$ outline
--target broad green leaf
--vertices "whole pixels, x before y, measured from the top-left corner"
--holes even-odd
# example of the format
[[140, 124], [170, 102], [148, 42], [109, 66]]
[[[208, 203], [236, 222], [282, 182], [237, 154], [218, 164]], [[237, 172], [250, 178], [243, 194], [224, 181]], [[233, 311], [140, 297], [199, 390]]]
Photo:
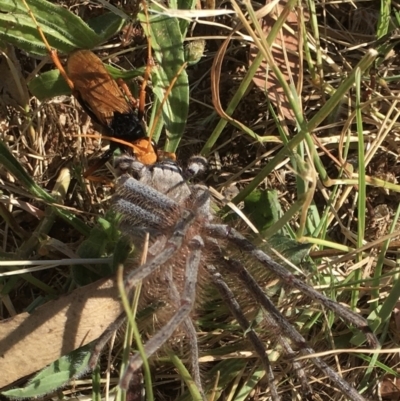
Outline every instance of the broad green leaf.
[[[195, 0], [174, 0], [174, 2], [172, 2], [176, 4], [176, 8], [180, 10], [192, 10], [195, 8], [197, 1]], [[189, 26], [190, 23], [191, 22], [185, 19], [179, 19], [179, 24], [182, 36], [185, 38], [187, 34], [187, 30]], [[170, 4], [170, 8], [172, 8], [171, 2]]]
[[[92, 49], [116, 34], [124, 25], [124, 19], [113, 13], [104, 14], [91, 20], [87, 24], [77, 16], [66, 9], [53, 4], [44, 0], [28, 0], [28, 4], [51, 47], [61, 53], [69, 53], [77, 48]], [[35, 24], [21, 0], [5, 0], [0, 2], [0, 40], [10, 43], [32, 54], [42, 56], [47, 55], [48, 52]], [[57, 70], [53, 70], [32, 79], [28, 86], [32, 94], [41, 100], [70, 93], [70, 90]], [[112, 75], [116, 78], [130, 79], [141, 74], [140, 71], [123, 72], [111, 67]]]
[[71, 94], [71, 90], [64, 79], [62, 77], [59, 70], [53, 70], [43, 73], [31, 80], [28, 84], [29, 91], [36, 97], [41, 101], [54, 97], [58, 96]]
[[23, 388], [16, 388], [3, 392], [2, 394], [12, 399], [16, 399], [40, 397], [53, 392], [60, 388], [64, 387], [72, 378], [76, 378], [81, 376], [88, 371], [88, 364], [91, 354], [92, 343], [85, 346], [74, 351], [67, 355], [62, 357], [45, 368], [41, 371]]
[[[107, 243], [107, 235], [102, 228], [96, 225], [91, 231], [89, 237], [80, 244], [77, 253], [82, 259], [95, 258], [99, 258], [104, 256]], [[84, 265], [72, 265], [72, 273], [74, 280], [77, 285], [82, 286], [92, 283], [102, 277], [108, 276], [112, 274], [112, 268], [108, 265], [101, 264], [93, 266], [92, 264], [87, 267]]]
[[[268, 247], [264, 250], [268, 253], [270, 253], [268, 248], [271, 247], [273, 248], [281, 254], [287, 259], [295, 265], [300, 265], [304, 260], [309, 253], [312, 247], [312, 244], [304, 243], [300, 243], [288, 237], [281, 234], [276, 234], [268, 239]], [[262, 243], [259, 248], [265, 248]]]
[[[119, 16], [109, 13], [92, 20], [89, 25], [73, 13], [66, 9], [44, 0], [28, 0], [28, 4], [39, 25], [51, 47], [62, 53], [69, 53], [76, 48], [92, 49], [114, 35], [122, 28], [124, 21]], [[35, 24], [21, 0], [1, 0], [0, 5], [0, 39], [10, 43], [32, 54], [43, 56], [49, 54]]]
[[252, 222], [261, 233], [278, 220], [281, 212], [281, 210], [276, 191], [271, 191], [255, 190], [248, 196], [246, 198], [244, 202], [245, 206], [244, 209], [246, 216], [247, 214]]
[[107, 40], [115, 35], [122, 29], [126, 22], [123, 18], [111, 12], [109, 12], [87, 21], [88, 26], [101, 38], [102, 42]]
[[113, 258], [113, 270], [116, 271], [120, 264], [122, 264], [125, 262], [129, 255], [132, 251], [132, 240], [126, 236], [122, 236], [118, 241], [114, 249]]
[[[28, 0], [28, 4], [30, 8], [48, 41], [52, 47], [63, 53], [68, 53], [77, 48], [92, 48], [101, 43], [101, 37], [94, 32], [84, 21], [74, 14], [64, 8], [43, 0]], [[7, 41], [28, 52], [34, 54], [41, 56], [47, 55], [48, 52], [39, 33], [35, 24], [21, 0], [2, 0], [0, 3], [0, 38]]]

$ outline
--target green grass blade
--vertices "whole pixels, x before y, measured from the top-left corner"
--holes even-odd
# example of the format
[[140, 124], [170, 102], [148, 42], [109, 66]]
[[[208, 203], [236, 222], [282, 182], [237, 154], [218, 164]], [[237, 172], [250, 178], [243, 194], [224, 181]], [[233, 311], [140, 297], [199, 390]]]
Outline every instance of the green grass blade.
[[[196, 4], [196, 0], [176, 0], [176, 8], [180, 10], [192, 10], [195, 8]], [[179, 24], [182, 36], [186, 37], [188, 26], [189, 28], [190, 21], [183, 19], [179, 19]], [[170, 8], [172, 8], [172, 1], [170, 4]]]
[[[245, 199], [286, 156], [305, 139], [308, 134], [317, 128], [318, 125], [327, 118], [332, 109], [338, 104], [354, 84], [355, 82], [355, 71], [359, 68], [361, 72], [365, 71], [373, 62], [377, 55], [376, 51], [371, 48], [359, 62], [356, 67], [342, 83], [329, 100], [324, 104], [316, 115], [309, 121], [305, 130], [301, 129], [299, 133], [291, 139], [283, 149], [278, 152], [271, 162], [267, 164], [253, 180], [232, 201], [233, 203], [237, 204]], [[324, 169], [320, 168], [318, 171], [323, 181], [328, 178]], [[321, 164], [318, 160], [314, 160], [317, 168]]]
[[[356, 70], [355, 78], [356, 88], [356, 116], [358, 139], [358, 218], [357, 222], [358, 226], [357, 233], [357, 244], [358, 248], [362, 247], [364, 241], [366, 224], [365, 226], [366, 212], [366, 192], [365, 171], [366, 167], [365, 162], [365, 149], [363, 128], [363, 124], [361, 100], [361, 74], [358, 68]], [[358, 284], [352, 294], [351, 307], [355, 309], [359, 300], [359, 295]], [[361, 280], [362, 273], [360, 269], [357, 269], [354, 273], [354, 280], [357, 281]], [[358, 254], [357, 258], [360, 263], [362, 255]]]
[[381, 0], [381, 4], [378, 23], [377, 26], [377, 30], [376, 35], [377, 39], [379, 39], [386, 35], [388, 33], [390, 24], [391, 16], [391, 1], [387, 0]]
[[193, 401], [202, 401], [203, 398], [191, 375], [182, 361], [177, 355], [171, 352], [168, 352], [168, 355], [171, 361], [179, 373], [180, 376], [185, 382], [191, 395]]
[[31, 177], [23, 168], [14, 157], [3, 142], [0, 140], [0, 164], [3, 164], [8, 171], [15, 176], [15, 177], [32, 195], [37, 197], [47, 202], [55, 202], [55, 199], [35, 183]]
[[[11, 174], [15, 176], [18, 181], [34, 196], [48, 203], [56, 203], [56, 199], [54, 198], [35, 183], [28, 173], [24, 170], [8, 149], [6, 145], [0, 140], [0, 162]], [[72, 213], [61, 209], [55, 206], [54, 210], [57, 214], [73, 226], [80, 232], [85, 235], [89, 235], [89, 228]]]
[[30, 81], [28, 84], [29, 91], [37, 98], [41, 101], [58, 96], [71, 94], [71, 90], [65, 81], [60, 74], [59, 70], [52, 70], [39, 75]]

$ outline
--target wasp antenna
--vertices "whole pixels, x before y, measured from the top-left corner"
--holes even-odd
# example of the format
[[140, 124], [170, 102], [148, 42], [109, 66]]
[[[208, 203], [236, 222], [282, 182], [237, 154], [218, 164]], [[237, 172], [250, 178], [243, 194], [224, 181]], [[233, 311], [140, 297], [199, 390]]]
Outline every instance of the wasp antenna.
[[22, 1], [25, 6], [27, 10], [28, 14], [35, 24], [38, 32], [49, 54], [50, 54], [54, 51], [51, 47], [46, 38], [43, 31], [37, 21], [36, 18], [33, 13], [26, 1], [27, 0], [22, 0]]
[[151, 69], [154, 65], [154, 61], [152, 56], [151, 37], [150, 20], [147, 5], [145, 0], [142, 1], [143, 10], [148, 28], [147, 31], [147, 43], [148, 43], [146, 67], [143, 80], [140, 91], [139, 102], [138, 114], [139, 118], [142, 118], [144, 114], [145, 98], [146, 93], [145, 91], [147, 84], [148, 80], [150, 79]]
[[58, 57], [57, 51], [51, 47], [43, 31], [35, 17], [26, 0], [21, 0], [25, 6], [27, 10], [28, 14], [33, 21], [40, 36], [53, 62], [68, 85], [72, 91], [74, 89], [74, 84], [69, 78]]
[[162, 109], [176, 82], [179, 76], [186, 67], [188, 63], [184, 62], [177, 72], [172, 80], [169, 85], [165, 93], [162, 101], [160, 104], [153, 122], [151, 130], [148, 136], [150, 141], [154, 132], [154, 130], [157, 125], [157, 124], [162, 112]]
[[[140, 89], [138, 112], [139, 119], [143, 118], [144, 111], [146, 90], [147, 82], [149, 81], [152, 67], [154, 67], [155, 64], [152, 53], [151, 38], [150, 19], [149, 14], [149, 10], [146, 1], [142, 0], [142, 5], [145, 18], [147, 26], [147, 34], [148, 50], [146, 67], [144, 75], [144, 79]], [[174, 77], [166, 90], [162, 101], [157, 111], [150, 130], [148, 134], [148, 151], [150, 152], [153, 146], [152, 143], [152, 138], [156, 127], [162, 112], [162, 109], [170, 94], [181, 72], [186, 68], [187, 64], [186, 61], [180, 68]]]

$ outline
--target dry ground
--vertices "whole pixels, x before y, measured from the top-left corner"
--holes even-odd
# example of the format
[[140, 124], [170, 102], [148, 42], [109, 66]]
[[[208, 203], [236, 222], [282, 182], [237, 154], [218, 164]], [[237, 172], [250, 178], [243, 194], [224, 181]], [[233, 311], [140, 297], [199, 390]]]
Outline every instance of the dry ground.
[[[187, 69], [190, 86], [189, 116], [184, 136], [177, 151], [178, 161], [184, 165], [189, 156], [200, 152], [208, 157], [210, 169], [202, 180], [224, 198], [234, 199], [261, 232], [260, 236], [266, 238], [298, 266], [304, 280], [369, 318], [384, 349], [398, 348], [400, 322], [397, 315], [398, 283], [398, 229], [399, 195], [398, 170], [399, 112], [397, 103], [399, 62], [395, 30], [376, 43], [378, 28], [383, 25], [384, 11], [373, 1], [320, 3], [309, 0], [288, 17], [288, 26], [296, 32], [278, 39], [274, 58], [284, 77], [299, 98], [290, 104], [270, 68], [264, 61], [252, 74], [256, 77], [242, 93], [238, 92], [258, 53], [247, 37], [231, 39], [225, 54], [218, 53], [228, 32], [222, 25], [234, 27], [236, 22], [231, 15], [220, 17], [206, 25], [196, 25], [189, 35], [206, 38], [206, 49], [200, 61]], [[100, 140], [75, 137], [97, 131], [73, 97], [59, 97], [42, 103], [31, 97], [23, 111], [6, 62], [3, 58], [0, 67], [4, 76], [1, 103], [1, 138], [21, 165], [42, 189], [53, 192], [64, 168], [72, 177], [60, 199], [60, 208], [72, 213], [89, 229], [98, 227], [112, 237], [97, 252], [100, 257], [112, 254], [115, 238], [106, 225], [97, 222], [109, 209], [112, 186], [81, 180], [82, 172], [100, 152]], [[57, 214], [42, 200], [29, 193], [25, 185], [1, 166], [1, 223], [2, 259], [7, 260], [54, 260], [82, 256], [82, 243], [88, 246], [96, 242]], [[196, 317], [205, 380], [211, 387], [219, 370], [219, 399], [270, 399], [257, 358], [244, 356], [251, 348], [232, 317], [214, 294], [214, 302], [203, 302]], [[363, 342], [338, 318], [272, 278], [261, 282], [282, 311], [317, 352], [361, 346]], [[3, 277], [1, 317], [6, 319], [73, 290], [76, 271], [62, 266], [36, 272]], [[400, 399], [400, 388], [395, 387], [399, 354], [395, 352], [381, 355], [342, 353], [325, 357], [325, 361], [370, 399]], [[259, 326], [258, 330], [269, 350], [283, 399], [303, 399], [290, 362], [285, 357], [266, 328]], [[161, 353], [152, 364], [157, 399], [190, 399], [188, 392], [180, 387], [181, 379], [165, 354]], [[345, 400], [317, 370], [307, 363], [309, 379], [315, 392], [315, 400]], [[216, 78], [210, 74], [213, 69], [219, 77], [219, 99], [225, 111], [235, 94], [241, 98], [230, 120], [221, 130], [221, 117], [215, 112], [211, 90]], [[370, 47], [385, 55], [355, 77], [349, 91], [342, 86]], [[6, 53], [19, 62], [20, 71], [25, 81], [34, 72], [39, 60], [8, 46]], [[83, 18], [103, 11], [102, 7], [75, 2], [61, 2]], [[89, 377], [69, 385], [65, 396], [91, 394], [92, 385]], [[120, 365], [119, 353], [122, 340], [118, 340], [111, 357], [111, 387], [117, 383]], [[147, 53], [143, 49], [133, 60], [128, 57], [111, 58], [113, 62], [126, 69], [130, 63], [142, 67]], [[250, 230], [234, 215], [225, 216], [220, 216], [250, 235]], [[308, 244], [309, 256], [302, 258], [304, 249], [290, 240], [282, 246], [282, 236]], [[141, 30], [138, 26], [131, 46], [145, 46]], [[321, 115], [321, 111], [335, 93], [340, 93], [340, 98]], [[244, 190], [252, 193], [256, 200], [243, 202]], [[398, 5], [393, 3], [388, 15], [394, 21]], [[214, 59], [221, 56], [221, 72], [215, 71]], [[248, 36], [256, 28], [247, 26], [240, 30]], [[257, 316], [251, 315], [253, 306], [244, 304], [257, 326]], [[148, 87], [147, 108], [151, 109], [152, 93]], [[182, 344], [175, 344], [174, 351], [184, 354]], [[105, 167], [98, 175], [113, 178]], [[220, 211], [224, 203], [218, 198], [216, 205]], [[109, 43], [119, 46], [120, 36]], [[105, 357], [99, 375], [108, 365]], [[292, 149], [281, 155], [282, 146]], [[216, 144], [208, 146], [215, 134]], [[232, 8], [224, 3], [215, 7]], [[304, 118], [300, 125], [296, 113]], [[18, 269], [15, 265], [2, 271]], [[93, 316], [90, 325], [99, 321]], [[160, 147], [166, 137], [161, 134]], [[43, 69], [53, 68], [49, 63]]]

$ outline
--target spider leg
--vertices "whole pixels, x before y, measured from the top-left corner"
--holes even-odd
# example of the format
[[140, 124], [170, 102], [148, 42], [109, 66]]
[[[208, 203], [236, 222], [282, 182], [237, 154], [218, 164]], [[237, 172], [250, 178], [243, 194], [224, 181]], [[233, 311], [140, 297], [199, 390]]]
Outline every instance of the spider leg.
[[184, 217], [179, 220], [175, 227], [172, 235], [167, 242], [164, 250], [150, 261], [136, 269], [131, 273], [128, 276], [125, 281], [125, 286], [127, 293], [138, 283], [150, 275], [161, 266], [167, 262], [174, 255], [178, 252], [182, 245], [186, 233], [190, 226], [190, 223], [195, 219], [195, 215], [185, 210]]
[[[284, 350], [288, 358], [292, 360], [293, 367], [296, 373], [296, 375], [300, 382], [302, 394], [304, 394], [305, 398], [311, 400], [313, 392], [309, 383], [308, 384], [308, 379], [303, 366], [301, 362], [294, 360], [296, 356], [296, 352], [292, 348], [290, 344], [285, 337], [279, 336], [278, 341]], [[272, 324], [273, 326], [278, 327], [278, 324], [274, 321], [272, 317], [268, 315], [267, 320], [268, 324]]]
[[94, 348], [93, 346], [91, 357], [88, 364], [89, 367], [92, 371], [96, 365], [101, 353], [105, 346], [112, 336], [121, 326], [125, 322], [126, 318], [126, 313], [122, 312], [115, 321], [110, 324], [103, 333], [96, 341]]
[[[184, 287], [180, 302], [180, 307], [171, 318], [166, 325], [161, 328], [145, 345], [144, 349], [147, 357], [149, 357], [155, 353], [173, 334], [182, 322], [187, 318], [193, 307], [195, 299], [198, 268], [201, 260], [202, 249], [204, 245], [203, 240], [198, 236], [193, 237], [188, 245], [191, 251], [190, 255], [187, 258], [186, 263]], [[129, 384], [131, 374], [141, 367], [143, 362], [139, 353], [136, 353], [130, 360], [126, 371], [124, 374], [120, 384], [121, 388], [126, 389]]]
[[271, 395], [273, 401], [278, 401], [282, 399], [278, 394], [274, 381], [274, 376], [272, 368], [267, 355], [265, 346], [252, 328], [249, 322], [243, 313], [243, 312], [233, 293], [214, 266], [208, 264], [207, 268], [215, 285], [222, 296], [224, 301], [228, 306], [231, 312], [249, 339], [264, 366], [264, 368], [267, 374], [268, 383]]
[[189, 228], [192, 221], [196, 218], [195, 214], [187, 210], [180, 212], [181, 217], [175, 225], [171, 227], [171, 222], [167, 215], [176, 214], [180, 209], [178, 204], [166, 196], [160, 193], [154, 189], [132, 178], [121, 177], [117, 190], [113, 208], [124, 215], [123, 223], [129, 223], [134, 227], [152, 229], [173, 229], [173, 233], [167, 241], [166, 245], [163, 251], [147, 263], [130, 273], [125, 282], [127, 292], [139, 282], [150, 275], [158, 268], [168, 261], [181, 247], [186, 233]]
[[[265, 368], [269, 375], [273, 374], [271, 368], [266, 352], [265, 346], [251, 327], [232, 291], [227, 284], [223, 280], [221, 274], [213, 267], [211, 272], [210, 267], [206, 267], [212, 274], [213, 281], [223, 296], [231, 311], [251, 342], [256, 352], [259, 356]], [[307, 399], [311, 399], [312, 395], [312, 391], [301, 363], [293, 360], [293, 365], [302, 388], [302, 393]], [[290, 359], [294, 359], [296, 354], [285, 337], [279, 336], [278, 341]], [[266, 314], [265, 318], [268, 326], [272, 328], [272, 330], [278, 333], [280, 330], [279, 325], [270, 314]], [[229, 273], [230, 270], [230, 263], [226, 259], [222, 253], [219, 253], [218, 258]], [[271, 394], [274, 396], [272, 384], [275, 386], [272, 381], [273, 377], [269, 378]]]
[[[160, 227], [160, 229], [169, 227], [170, 220], [166, 216], [177, 214], [180, 208], [178, 204], [173, 200], [147, 185], [130, 177], [128, 179], [124, 174], [118, 181], [118, 185], [114, 199], [114, 208], [122, 213], [124, 217], [134, 219], [141, 224], [145, 223], [154, 228]], [[145, 203], [142, 199], [146, 199]]]
[[364, 333], [370, 345], [374, 348], [379, 348], [379, 341], [368, 325], [367, 320], [358, 314], [336, 302], [328, 298], [295, 276], [254, 245], [238, 232], [229, 226], [225, 225], [213, 225], [209, 224], [207, 228], [211, 236], [228, 239], [232, 243], [242, 250], [250, 254], [269, 270], [280, 278], [287, 285], [294, 287], [315, 301], [320, 302], [325, 308], [329, 309], [348, 322], [354, 325]]
[[[246, 286], [249, 290], [249, 292], [265, 309], [269, 313], [276, 323], [288, 338], [299, 346], [300, 352], [304, 355], [312, 355], [316, 353], [307, 343], [303, 336], [293, 328], [283, 315], [279, 311], [272, 302], [266, 295], [262, 289], [258, 284], [253, 277], [239, 261], [231, 259], [227, 261], [229, 271], [237, 275], [237, 276]], [[352, 386], [341, 377], [324, 362], [319, 358], [312, 358], [310, 361], [329, 377], [332, 381], [342, 393], [347, 395], [350, 400], [355, 401], [365, 401], [365, 398], [360, 395]]]
[[[194, 377], [194, 380], [197, 386], [201, 391], [203, 395], [204, 393], [201, 381], [199, 363], [199, 356], [197, 342], [197, 335], [196, 330], [194, 326], [190, 317], [187, 317], [183, 322], [184, 329], [188, 337], [190, 345], [190, 354], [192, 370], [192, 373]], [[167, 280], [166, 285], [170, 293], [172, 302], [178, 307], [180, 303], [181, 297], [176, 285], [175, 285], [172, 266], [168, 267], [168, 273], [166, 276]]]
[[190, 346], [190, 357], [191, 361], [192, 373], [194, 377], [194, 381], [203, 395], [204, 393], [201, 380], [199, 362], [199, 354], [197, 342], [197, 335], [196, 330], [191, 318], [187, 317], [184, 321], [184, 325], [187, 336], [188, 335]]

